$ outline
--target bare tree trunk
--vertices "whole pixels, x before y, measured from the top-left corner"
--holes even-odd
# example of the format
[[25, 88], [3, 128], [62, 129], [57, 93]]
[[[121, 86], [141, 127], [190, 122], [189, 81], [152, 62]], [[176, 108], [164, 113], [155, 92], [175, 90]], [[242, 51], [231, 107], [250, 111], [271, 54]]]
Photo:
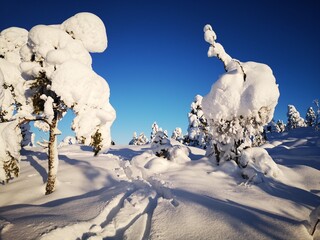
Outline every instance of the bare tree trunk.
[[46, 189], [46, 195], [50, 194], [55, 191], [56, 185], [56, 178], [58, 167], [58, 160], [57, 139], [57, 131], [58, 121], [55, 117], [50, 125], [50, 132], [48, 148], [48, 175]]

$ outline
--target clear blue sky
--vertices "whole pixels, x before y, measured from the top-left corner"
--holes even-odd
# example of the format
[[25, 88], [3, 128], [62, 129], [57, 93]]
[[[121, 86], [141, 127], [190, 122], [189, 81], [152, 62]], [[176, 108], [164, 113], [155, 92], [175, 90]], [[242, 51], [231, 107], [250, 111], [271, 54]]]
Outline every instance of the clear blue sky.
[[[106, 25], [109, 44], [107, 50], [101, 54], [93, 54], [93, 67], [96, 72], [107, 80], [111, 89], [111, 103], [117, 111], [117, 118], [112, 127], [112, 137], [116, 143], [126, 144], [131, 140], [133, 131], [144, 132], [149, 138], [152, 124], [155, 120], [161, 128], [167, 129], [170, 135], [175, 127], [181, 127], [186, 134], [188, 122], [187, 115], [190, 108], [190, 104], [196, 94], [205, 95], [210, 91], [211, 86], [224, 71], [221, 62], [215, 58], [207, 58], [208, 45], [203, 39], [203, 26], [208, 23], [212, 25], [218, 36], [218, 40], [231, 56], [242, 61], [253, 61], [265, 63], [272, 68], [280, 88], [280, 97], [275, 114], [275, 119], [286, 120], [287, 104], [294, 104], [303, 117], [314, 99], [320, 98], [320, 1], [282, 1], [274, 0], [252, 1], [204, 1], [200, 0], [162, 1], [97, 0], [65, 1], [60, 0], [50, 1], [23, 1], [11, 0], [1, 2], [0, 30], [13, 26], [29, 29], [38, 24], [58, 24], [78, 12], [91, 12], [99, 16]], [[71, 115], [67, 113], [66, 120], [61, 129], [66, 134], [72, 134], [69, 130]]]

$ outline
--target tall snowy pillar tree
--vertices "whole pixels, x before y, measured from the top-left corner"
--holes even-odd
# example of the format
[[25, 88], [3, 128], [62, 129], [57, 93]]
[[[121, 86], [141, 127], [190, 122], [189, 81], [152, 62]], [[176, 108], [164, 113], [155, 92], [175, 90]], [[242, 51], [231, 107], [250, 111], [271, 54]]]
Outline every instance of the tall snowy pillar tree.
[[[243, 169], [255, 164], [254, 154], [248, 152], [253, 145], [254, 141], [260, 138], [263, 131], [263, 127], [272, 120], [274, 111], [280, 94], [274, 77], [272, 71], [269, 66], [261, 63], [249, 62], [244, 63], [232, 58], [229, 54], [226, 53], [222, 45], [216, 42], [217, 36], [210, 25], [204, 26], [204, 40], [210, 44], [208, 52], [208, 57], [216, 57], [222, 61], [225, 71], [213, 85], [210, 92], [203, 98], [202, 103], [203, 111], [210, 128], [211, 142], [207, 149], [207, 154], [209, 158], [218, 164], [222, 164], [226, 161], [233, 160]], [[260, 152], [273, 165], [274, 163], [268, 154], [263, 149], [255, 148], [255, 152]], [[258, 169], [256, 165], [254, 170]]]
[[42, 126], [50, 132], [48, 147], [48, 177], [46, 189], [46, 194], [50, 194], [55, 190], [58, 167], [57, 136], [60, 132], [57, 125], [68, 109], [72, 109], [75, 114], [72, 126], [78, 140], [87, 145], [92, 146], [95, 154], [108, 148], [111, 143], [110, 128], [116, 116], [115, 111], [109, 102], [110, 89], [105, 79], [95, 73], [92, 68], [92, 59], [89, 52], [103, 52], [107, 47], [107, 37], [104, 23], [96, 15], [89, 13], [79, 13], [65, 21], [60, 25], [51, 26], [39, 25], [32, 28], [28, 35], [28, 42], [20, 51], [22, 59], [20, 67], [29, 86], [27, 93], [28, 99], [32, 104], [32, 110], [29, 116], [23, 121], [36, 121], [38, 126]]

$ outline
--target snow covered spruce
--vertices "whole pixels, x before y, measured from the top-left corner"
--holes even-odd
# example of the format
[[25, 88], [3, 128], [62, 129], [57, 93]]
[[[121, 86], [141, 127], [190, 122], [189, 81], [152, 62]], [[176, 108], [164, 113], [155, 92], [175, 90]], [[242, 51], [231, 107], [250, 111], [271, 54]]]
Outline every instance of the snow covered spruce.
[[279, 170], [276, 165], [266, 151], [261, 148], [257, 148], [251, 149], [252, 146], [258, 146], [262, 141], [263, 126], [272, 120], [274, 111], [278, 101], [279, 95], [278, 85], [277, 85], [271, 69], [265, 64], [253, 62], [241, 62], [228, 55], [221, 44], [216, 42], [217, 36], [210, 25], [204, 26], [204, 40], [210, 44], [208, 52], [208, 57], [216, 57], [223, 62], [225, 71], [213, 85], [210, 92], [202, 99], [202, 104], [204, 115], [208, 122], [210, 128], [211, 140], [207, 150], [207, 156], [218, 164], [222, 164], [226, 161], [233, 160], [243, 169], [243, 177], [253, 180], [258, 174], [270, 175], [274, 177], [278, 174]]
[[139, 135], [138, 137], [136, 132], [133, 133], [133, 137], [132, 139], [129, 143], [129, 145], [145, 145], [149, 143], [148, 139], [143, 132], [139, 134]]
[[200, 95], [196, 95], [193, 102], [192, 102], [190, 107], [191, 109], [190, 113], [188, 113], [188, 118], [189, 122], [188, 129], [188, 134], [185, 140], [188, 145], [202, 148], [206, 149], [206, 143], [208, 140], [208, 125], [202, 109], [202, 101], [203, 97]]
[[304, 119], [301, 116], [300, 118], [300, 114], [296, 109], [294, 105], [288, 105], [288, 110], [287, 115], [288, 119], [286, 127], [287, 127], [287, 130], [290, 130], [296, 128], [302, 127], [306, 127], [307, 126]]
[[20, 111], [25, 108], [26, 104], [25, 89], [24, 85], [25, 81], [22, 77], [19, 69], [19, 65], [21, 62], [20, 54], [19, 53], [21, 48], [27, 41], [28, 31], [24, 29], [15, 27], [11, 27], [2, 31], [0, 34], [0, 181], [7, 182], [13, 177], [19, 175], [20, 145], [25, 146], [30, 144], [32, 138], [30, 133], [28, 130], [29, 126], [25, 124], [21, 125], [21, 131], [18, 123], [15, 119]]
[[49, 162], [46, 194], [50, 194], [55, 190], [56, 182], [56, 176], [58, 168], [57, 137], [59, 133], [58, 124], [68, 109], [72, 109], [76, 116], [71, 127], [75, 132], [78, 140], [85, 144], [93, 147], [95, 155], [107, 149], [111, 143], [110, 128], [116, 116], [115, 111], [109, 102], [110, 91], [107, 82], [92, 70], [92, 59], [89, 52], [103, 52], [107, 47], [107, 38], [105, 26], [99, 17], [90, 13], [79, 13], [65, 21], [60, 25], [38, 25], [32, 28], [28, 34], [27, 43], [21, 47], [20, 54], [22, 61], [20, 65], [21, 73], [24, 79], [24, 93], [27, 97], [25, 107], [22, 107], [16, 117], [20, 123], [36, 121], [41, 128], [49, 131], [48, 154]]

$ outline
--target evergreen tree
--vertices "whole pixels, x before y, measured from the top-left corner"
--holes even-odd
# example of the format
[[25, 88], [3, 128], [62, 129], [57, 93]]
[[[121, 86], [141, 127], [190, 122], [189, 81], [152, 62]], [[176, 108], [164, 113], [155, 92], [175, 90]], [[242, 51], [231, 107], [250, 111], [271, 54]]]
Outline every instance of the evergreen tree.
[[165, 158], [169, 158], [169, 150], [172, 146], [169, 139], [168, 140], [168, 136], [165, 131], [163, 131], [159, 130], [155, 135], [151, 144], [151, 147], [153, 151], [156, 156]]
[[300, 114], [296, 109], [294, 105], [288, 105], [288, 110], [287, 115], [288, 119], [287, 124], [286, 126], [288, 130], [289, 130], [302, 127], [306, 127], [306, 125], [304, 119], [300, 117]]
[[193, 102], [192, 102], [190, 107], [191, 109], [190, 113], [188, 113], [189, 126], [188, 127], [188, 134], [186, 140], [185, 140], [188, 145], [202, 148], [206, 148], [206, 144], [208, 140], [208, 135], [209, 129], [208, 125], [207, 120], [204, 115], [202, 108], [202, 101], [203, 97], [199, 95], [196, 95]]
[[136, 144], [137, 142], [137, 134], [135, 131], [133, 134], [133, 138], [132, 139], [129, 143], [129, 145], [138, 145]]
[[266, 132], [280, 132], [279, 126], [277, 124], [274, 119], [267, 125], [266, 129], [265, 127]]
[[129, 143], [129, 145], [144, 145], [148, 144], [148, 138], [146, 137], [144, 133], [139, 133], [141, 134], [137, 137], [136, 131], [135, 133], [134, 131], [133, 138]]
[[313, 109], [312, 107], [309, 107], [306, 114], [306, 118], [305, 118], [307, 126], [315, 126], [316, 118], [316, 114]]
[[182, 129], [178, 127], [176, 128], [175, 128], [172, 134], [171, 138], [181, 143], [183, 143], [184, 139], [184, 137], [182, 133]]
[[276, 124], [277, 124], [278, 128], [280, 133], [285, 131], [286, 130], [286, 126], [282, 120], [278, 120]]
[[155, 137], [157, 132], [160, 130], [159, 127], [156, 122], [154, 122], [151, 127], [152, 127], [151, 136], [150, 137], [150, 141], [153, 142], [153, 140]]
[[[242, 62], [233, 58], [226, 52], [221, 44], [216, 42], [217, 36], [208, 23], [204, 28], [204, 40], [210, 44], [208, 52], [208, 57], [216, 57], [222, 61], [225, 71], [212, 86], [210, 92], [203, 98], [202, 103], [203, 111], [210, 127], [210, 142], [207, 148], [207, 156], [218, 164], [228, 160], [233, 160], [242, 168], [247, 168], [240, 163], [240, 159], [243, 151], [261, 143], [263, 131], [263, 127], [272, 120], [274, 111], [278, 101], [279, 95], [279, 89], [274, 76], [270, 67], [265, 64], [253, 62]], [[254, 159], [250, 159], [253, 165], [255, 164]]]
[[315, 127], [315, 128], [317, 131], [320, 130], [320, 104], [318, 99], [315, 99], [314, 102], [317, 108], [316, 114]]
[[[28, 107], [28, 105], [25, 94], [25, 80], [22, 78], [19, 66], [21, 62], [20, 51], [22, 46], [26, 44], [28, 37], [28, 31], [24, 29], [15, 27], [10, 27], [0, 32], [0, 136], [0, 141], [3, 146], [0, 150], [0, 181], [7, 182], [12, 178], [19, 175], [20, 147], [23, 146], [29, 145], [32, 139], [29, 130], [29, 124], [27, 123], [20, 127], [18, 119], [24, 114], [22, 114]], [[19, 144], [19, 146], [14, 146], [14, 144]], [[21, 131], [23, 137], [21, 139]]]

